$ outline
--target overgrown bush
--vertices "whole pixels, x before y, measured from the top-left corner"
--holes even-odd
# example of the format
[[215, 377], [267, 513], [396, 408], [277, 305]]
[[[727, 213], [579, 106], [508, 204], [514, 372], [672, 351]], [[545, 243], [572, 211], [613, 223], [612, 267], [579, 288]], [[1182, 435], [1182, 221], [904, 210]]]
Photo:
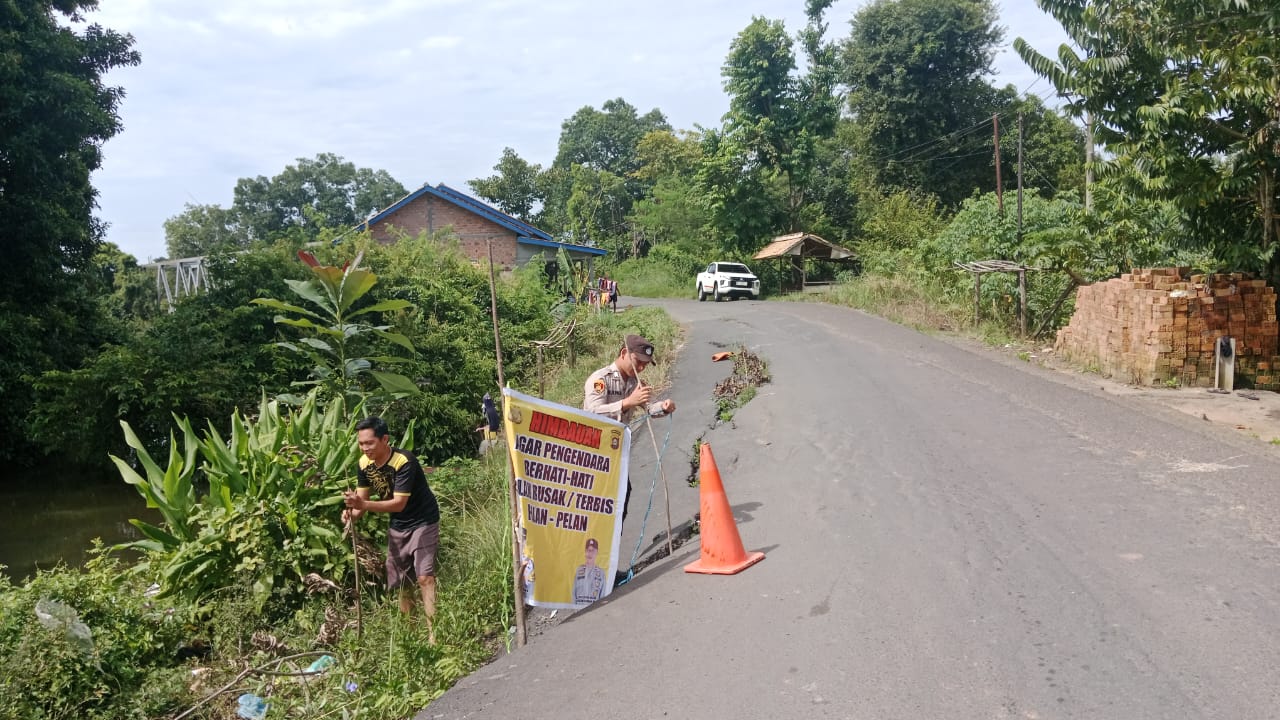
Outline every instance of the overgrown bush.
[[[100, 718], [155, 718], [169, 713], [187, 701], [185, 684], [188, 673], [178, 655], [193, 636], [187, 609], [148, 596], [146, 583], [108, 556], [100, 554], [83, 569], [60, 568], [40, 572], [23, 586], [15, 588], [0, 574], [0, 678], [5, 688], [0, 694], [0, 717], [18, 720]], [[36, 606], [72, 610], [84, 629], [74, 627], [70, 613], [40, 621]]]

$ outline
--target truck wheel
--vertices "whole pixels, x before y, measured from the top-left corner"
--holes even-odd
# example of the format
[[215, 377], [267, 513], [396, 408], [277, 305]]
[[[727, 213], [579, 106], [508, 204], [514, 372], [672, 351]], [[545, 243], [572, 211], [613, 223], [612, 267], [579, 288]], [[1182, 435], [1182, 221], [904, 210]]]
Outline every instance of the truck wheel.
[[713, 290], [713, 299], [715, 302], [719, 302], [723, 299], [717, 285]]
[[696, 286], [696, 295], [699, 302], [705, 301], [706, 295], [700, 283]]

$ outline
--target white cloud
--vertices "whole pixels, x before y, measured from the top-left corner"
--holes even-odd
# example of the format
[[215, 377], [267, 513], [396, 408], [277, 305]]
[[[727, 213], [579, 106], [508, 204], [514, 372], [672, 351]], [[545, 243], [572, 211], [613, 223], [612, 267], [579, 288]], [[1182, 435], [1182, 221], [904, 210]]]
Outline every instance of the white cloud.
[[449, 49], [459, 46], [462, 42], [462, 38], [458, 36], [431, 36], [419, 42], [418, 47], [425, 50], [444, 49]]

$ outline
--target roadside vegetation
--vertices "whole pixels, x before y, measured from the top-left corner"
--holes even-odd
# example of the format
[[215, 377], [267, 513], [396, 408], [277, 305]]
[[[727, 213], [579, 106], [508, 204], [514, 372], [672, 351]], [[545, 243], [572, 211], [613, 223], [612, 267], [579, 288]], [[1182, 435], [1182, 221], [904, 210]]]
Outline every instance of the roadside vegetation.
[[[164, 520], [139, 526], [142, 561], [128, 564], [105, 547], [83, 568], [59, 567], [19, 581], [0, 577], [0, 718], [230, 718], [240, 692], [269, 699], [268, 717], [404, 718], [508, 643], [512, 597], [505, 467], [501, 453], [476, 458], [481, 396], [498, 393], [487, 269], [472, 265], [449, 230], [381, 246], [352, 231], [354, 224], [404, 195], [405, 185], [384, 171], [359, 167], [322, 149], [273, 175], [239, 179], [232, 204], [177, 207], [164, 229], [170, 257], [205, 255], [215, 284], [169, 308], [157, 295], [155, 279], [115, 245], [93, 211], [101, 145], [119, 132], [123, 89], [104, 84], [108, 70], [142, 63], [129, 35], [81, 22], [90, 0], [19, 0], [0, 34], [0, 55], [22, 58], [0, 85], [0, 127], [30, 130], [0, 135], [0, 211], [12, 273], [0, 289], [0, 459], [25, 472], [132, 483]], [[543, 166], [507, 147], [489, 175], [467, 183], [476, 196], [568, 243], [609, 251], [595, 268], [548, 257], [501, 279], [496, 290], [505, 377], [514, 388], [576, 405], [587, 373], [613, 358], [626, 332], [640, 332], [664, 348], [676, 347], [679, 329], [656, 308], [627, 308], [628, 296], [693, 298], [694, 275], [711, 261], [743, 261], [759, 275], [766, 295], [857, 306], [925, 331], [969, 333], [993, 343], [1011, 343], [1017, 329], [1017, 279], [1000, 273], [984, 276], [974, 318], [973, 278], [955, 264], [996, 258], [1028, 265], [1029, 330], [1047, 337], [1071, 315], [1071, 287], [1153, 264], [1253, 273], [1280, 280], [1280, 158], [1274, 142], [1280, 4], [1221, 3], [1209, 9], [1166, 0], [1042, 1], [1079, 50], [1047, 56], [1023, 38], [1004, 38], [993, 1], [874, 0], [843, 27], [828, 27], [829, 0], [807, 2], [805, 27], [754, 17], [730, 44], [721, 71], [730, 107], [720, 123], [678, 130], [658, 108], [644, 112], [619, 97], [581, 108], [561, 124], [557, 154]], [[338, 493], [354, 480], [352, 424], [365, 413], [380, 413], [426, 463], [443, 468], [431, 480], [445, 507], [438, 645], [391, 608], [367, 559], [384, 538], [372, 522], [354, 543], [338, 524]], [[855, 251], [853, 265], [809, 262], [802, 277], [832, 283], [823, 295], [792, 294], [802, 275], [783, 263], [751, 261], [772, 238], [801, 230]], [[1047, 85], [991, 86], [992, 57], [1008, 42]], [[598, 313], [566, 300], [605, 272], [620, 283], [622, 313]], [[568, 321], [576, 324], [569, 346], [549, 349], [540, 371], [533, 343]], [[360, 272], [362, 293], [334, 297], [324, 286]], [[749, 384], [719, 409], [724, 417], [749, 398]], [[646, 377], [660, 386], [669, 367], [660, 361]], [[318, 675], [303, 672], [326, 655], [335, 663]]]
[[[232, 717], [239, 695], [263, 697], [272, 717], [404, 717], [414, 713], [509, 642], [508, 628], [514, 625], [506, 457], [500, 450], [477, 458], [480, 395], [496, 394], [487, 276], [440, 239], [423, 237], [387, 246], [333, 249], [282, 265], [294, 278], [280, 298], [258, 297], [225, 313], [275, 311], [279, 341], [265, 350], [292, 372], [226, 418], [197, 423], [178, 414], [164, 427], [145, 414], [119, 422], [115, 432], [124, 451], [111, 453], [118, 471], [164, 519], [158, 525], [139, 521], [141, 562], [124, 564], [110, 548], [98, 547], [87, 567], [47, 569], [18, 586], [0, 577], [0, 674], [9, 690], [0, 701], [0, 716], [17, 718]], [[353, 539], [340, 524], [341, 492], [355, 485], [354, 423], [370, 412], [390, 418], [401, 445], [441, 468], [430, 479], [442, 507], [441, 589], [434, 645], [423, 627], [402, 616], [380, 582], [386, 523], [373, 515]], [[559, 321], [576, 326], [565, 345], [546, 352], [543, 369], [548, 398], [578, 405], [587, 373], [612, 359], [626, 333], [644, 333], [665, 349], [677, 346], [679, 330], [659, 308], [603, 314], [581, 305]], [[498, 284], [507, 376], [514, 387], [536, 393], [539, 380], [530, 342], [548, 335], [562, 291], [547, 285], [540, 272], [525, 271]], [[663, 383], [667, 366], [659, 365], [651, 381]], [[332, 663], [320, 673], [308, 673], [315, 662]], [[431, 267], [430, 276], [399, 269]]]

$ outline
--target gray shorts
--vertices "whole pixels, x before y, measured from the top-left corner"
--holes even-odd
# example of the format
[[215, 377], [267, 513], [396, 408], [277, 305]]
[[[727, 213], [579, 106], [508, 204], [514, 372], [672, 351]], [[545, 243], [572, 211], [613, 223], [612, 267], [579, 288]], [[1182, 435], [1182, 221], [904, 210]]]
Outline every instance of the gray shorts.
[[435, 563], [439, 542], [439, 524], [435, 523], [416, 527], [407, 531], [403, 531], [392, 529], [388, 530], [388, 552], [386, 562], [388, 588], [395, 589], [405, 582], [435, 575]]

